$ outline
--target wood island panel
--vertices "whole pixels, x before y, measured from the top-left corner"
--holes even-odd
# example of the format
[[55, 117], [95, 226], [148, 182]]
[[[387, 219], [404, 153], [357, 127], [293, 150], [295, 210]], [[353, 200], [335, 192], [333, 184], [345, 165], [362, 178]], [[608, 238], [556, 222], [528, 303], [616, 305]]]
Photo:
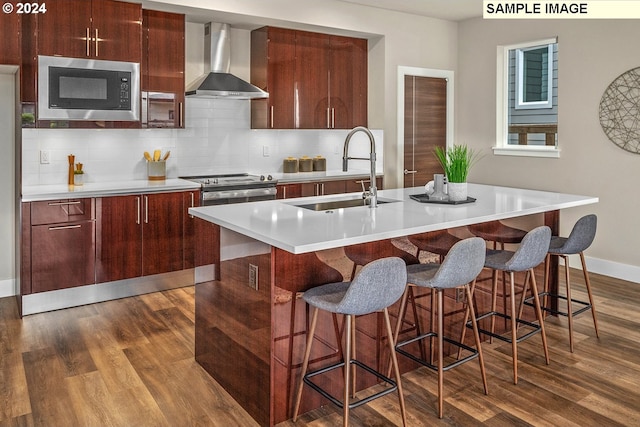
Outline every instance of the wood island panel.
[[[294, 398], [300, 378], [300, 372], [311, 311], [301, 297], [305, 290], [326, 283], [350, 279], [351, 263], [344, 255], [344, 247], [335, 250], [293, 254], [220, 227], [217, 243], [220, 247], [221, 259], [217, 261], [216, 272], [221, 272], [215, 281], [196, 285], [196, 359], [261, 426], [272, 426], [291, 418]], [[387, 346], [377, 346], [387, 338], [379, 318], [375, 313], [356, 317], [357, 358], [363, 363], [386, 374], [389, 357]], [[338, 362], [341, 353], [339, 341], [343, 325], [342, 315], [337, 317], [337, 332], [331, 314], [321, 311], [311, 356], [310, 371]], [[431, 328], [431, 291], [417, 287], [414, 291], [415, 309], [410, 306], [404, 320], [400, 340], [417, 335], [416, 319], [423, 333]], [[457, 297], [455, 290], [446, 290], [445, 295], [445, 335], [456, 340], [460, 337], [466, 301]], [[487, 312], [490, 306], [491, 272], [484, 269], [479, 279], [475, 296], [478, 313]], [[342, 384], [341, 371], [337, 370], [313, 380], [335, 396], [341, 397]], [[320, 395], [304, 387], [300, 414], [330, 403]], [[226, 234], [240, 236], [253, 251], [244, 254], [235, 247], [236, 254], [227, 260], [231, 245], [224, 243]], [[358, 370], [356, 389], [361, 390], [377, 384], [377, 378]], [[415, 343], [405, 348], [427, 358], [434, 350], [428, 341], [420, 348]], [[249, 264], [258, 266], [258, 291], [249, 286]], [[406, 357], [399, 357], [400, 371], [406, 373], [420, 366]], [[559, 213], [555, 211], [544, 215], [544, 222], [557, 232]], [[383, 256], [378, 250], [389, 241], [374, 241], [363, 245], [371, 254]], [[516, 275], [516, 298], [520, 297], [524, 274]], [[398, 302], [389, 309], [393, 324], [398, 321]], [[508, 325], [499, 320], [496, 324], [496, 333], [504, 333]], [[544, 269], [538, 266], [536, 274], [537, 283], [542, 283]], [[532, 321], [535, 316], [532, 309], [525, 309], [524, 318]], [[465, 344], [473, 346], [472, 333], [466, 333]], [[457, 348], [447, 344], [444, 354], [452, 354]], [[480, 324], [483, 329], [489, 329], [489, 318]], [[499, 297], [497, 310], [502, 310], [503, 301]], [[255, 254], [255, 245], [265, 247]], [[335, 256], [327, 257], [329, 251]], [[295, 327], [290, 328], [292, 319]]]

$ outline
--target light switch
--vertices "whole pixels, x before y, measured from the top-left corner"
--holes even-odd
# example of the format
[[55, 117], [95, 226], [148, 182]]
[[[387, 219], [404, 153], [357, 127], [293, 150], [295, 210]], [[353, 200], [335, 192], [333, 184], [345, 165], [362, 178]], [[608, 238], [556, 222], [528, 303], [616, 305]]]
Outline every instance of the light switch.
[[50, 162], [50, 152], [45, 150], [41, 150], [40, 153], [40, 164], [49, 164]]
[[270, 147], [268, 145], [264, 145], [263, 148], [263, 157], [269, 157], [270, 155]]

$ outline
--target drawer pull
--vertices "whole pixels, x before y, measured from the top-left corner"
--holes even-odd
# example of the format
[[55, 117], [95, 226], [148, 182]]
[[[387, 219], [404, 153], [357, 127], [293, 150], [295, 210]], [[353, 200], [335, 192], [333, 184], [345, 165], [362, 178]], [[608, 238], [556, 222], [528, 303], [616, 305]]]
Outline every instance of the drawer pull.
[[81, 201], [77, 200], [78, 201], [60, 202], [54, 202], [48, 203], [48, 206], [61, 206], [76, 205], [81, 204]]
[[67, 226], [59, 226], [51, 227], [47, 228], [51, 231], [60, 230], [74, 229], [77, 229], [82, 227], [82, 225], [71, 225]]

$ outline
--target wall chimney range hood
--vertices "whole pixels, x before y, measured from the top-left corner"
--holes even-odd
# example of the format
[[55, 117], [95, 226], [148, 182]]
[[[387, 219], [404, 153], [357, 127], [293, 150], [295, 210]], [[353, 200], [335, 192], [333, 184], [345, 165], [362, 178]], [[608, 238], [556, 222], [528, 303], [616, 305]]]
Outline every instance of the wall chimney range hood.
[[253, 99], [268, 98], [268, 93], [253, 85], [229, 73], [230, 65], [230, 28], [228, 24], [218, 23], [207, 23], [204, 28], [205, 66], [205, 74], [200, 77], [189, 86], [186, 91], [186, 96], [192, 97], [209, 98], [244, 99]]

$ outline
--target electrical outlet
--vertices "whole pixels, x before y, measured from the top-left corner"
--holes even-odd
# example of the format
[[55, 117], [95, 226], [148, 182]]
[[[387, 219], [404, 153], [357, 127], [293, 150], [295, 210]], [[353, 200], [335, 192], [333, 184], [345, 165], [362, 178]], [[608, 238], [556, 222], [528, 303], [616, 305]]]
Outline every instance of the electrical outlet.
[[269, 157], [270, 155], [270, 147], [268, 145], [264, 145], [263, 148], [263, 157]]
[[465, 303], [466, 301], [466, 293], [464, 288], [456, 288], [455, 298], [457, 303]]
[[254, 289], [258, 291], [258, 266], [253, 264], [249, 264], [249, 286]]
[[45, 150], [41, 150], [40, 153], [40, 164], [49, 164], [50, 162], [50, 152]]

